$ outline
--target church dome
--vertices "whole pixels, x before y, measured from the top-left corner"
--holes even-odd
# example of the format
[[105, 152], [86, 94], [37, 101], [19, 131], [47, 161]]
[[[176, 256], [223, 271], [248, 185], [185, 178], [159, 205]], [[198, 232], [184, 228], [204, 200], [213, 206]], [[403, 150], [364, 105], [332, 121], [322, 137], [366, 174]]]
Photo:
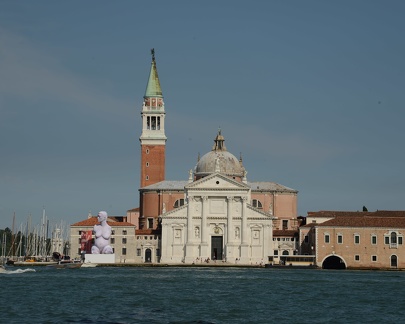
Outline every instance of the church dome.
[[242, 164], [242, 160], [237, 159], [234, 155], [228, 152], [224, 144], [224, 138], [221, 134], [220, 129], [214, 141], [215, 143], [211, 151], [202, 156], [199, 160], [196, 166], [195, 171], [195, 175], [196, 179], [198, 179], [215, 172], [218, 172], [240, 181], [245, 174], [245, 169]]

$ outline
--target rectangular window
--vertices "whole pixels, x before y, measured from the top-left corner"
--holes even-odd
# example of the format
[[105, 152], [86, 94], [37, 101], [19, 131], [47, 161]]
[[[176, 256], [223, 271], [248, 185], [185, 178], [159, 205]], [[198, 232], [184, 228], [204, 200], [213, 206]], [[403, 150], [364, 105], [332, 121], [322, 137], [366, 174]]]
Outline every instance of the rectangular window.
[[274, 256], [278, 256], [278, 250], [274, 250]]
[[113, 244], [115, 243], [115, 238], [111, 238], [110, 240], [112, 241], [110, 241], [112, 245]]
[[354, 235], [354, 243], [356, 244], [360, 244], [360, 235]]
[[325, 243], [330, 243], [330, 238], [329, 234], [325, 234], [324, 239]]
[[305, 235], [304, 242], [307, 243], [309, 242], [309, 238], [308, 235]]
[[377, 256], [375, 255], [372, 256], [372, 261], [375, 262], [377, 261]]
[[127, 238], [122, 238], [122, 243], [125, 244], [127, 243]]
[[403, 244], [403, 237], [402, 236], [398, 236], [398, 244], [401, 245]]
[[112, 230], [111, 233], [111, 235], [115, 235], [115, 230]]
[[122, 233], [123, 235], [127, 235], [127, 230], [123, 230]]
[[141, 256], [141, 249], [138, 248], [137, 251], [137, 256]]
[[153, 228], [153, 218], [148, 218], [148, 228]]
[[156, 256], [159, 257], [160, 257], [160, 249], [156, 249]]
[[343, 242], [343, 236], [340, 234], [338, 234], [337, 237], [337, 242], [338, 244], [342, 244]]
[[287, 230], [288, 228], [288, 220], [283, 220], [282, 222], [283, 230]]
[[122, 255], [126, 255], [126, 248], [122, 248]]
[[390, 244], [390, 240], [389, 236], [385, 236], [384, 238], [385, 242], [385, 244]]
[[376, 235], [372, 235], [371, 238], [371, 243], [374, 245], [378, 244], [377, 243], [377, 236]]
[[360, 256], [359, 255], [355, 255], [355, 261], [360, 261]]

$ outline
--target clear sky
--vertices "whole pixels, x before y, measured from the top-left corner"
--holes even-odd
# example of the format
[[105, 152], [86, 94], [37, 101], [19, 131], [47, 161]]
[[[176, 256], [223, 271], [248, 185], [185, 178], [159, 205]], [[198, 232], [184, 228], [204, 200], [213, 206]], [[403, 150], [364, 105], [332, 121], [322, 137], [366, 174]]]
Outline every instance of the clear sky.
[[158, 71], [165, 101], [167, 146], [166, 180], [188, 180], [188, 170], [194, 168], [199, 152], [202, 156], [211, 149], [218, 127], [222, 129], [228, 151], [239, 157], [241, 152], [249, 181], [273, 181], [298, 190], [298, 215], [317, 210], [361, 210], [364, 204], [370, 212], [378, 209], [405, 210], [405, 126], [405, 1], [344, 0], [340, 1], [307, 0], [273, 1], [116, 1], [94, 0], [82, 1], [0, 0], [0, 228], [11, 227], [14, 211], [17, 225], [26, 221], [30, 213], [34, 223], [40, 221], [43, 206], [50, 221], [64, 220], [69, 224], [85, 219], [90, 211], [106, 210], [110, 215], [125, 215], [127, 210], [138, 206], [140, 163], [141, 106], [150, 68], [150, 49], [155, 48]]

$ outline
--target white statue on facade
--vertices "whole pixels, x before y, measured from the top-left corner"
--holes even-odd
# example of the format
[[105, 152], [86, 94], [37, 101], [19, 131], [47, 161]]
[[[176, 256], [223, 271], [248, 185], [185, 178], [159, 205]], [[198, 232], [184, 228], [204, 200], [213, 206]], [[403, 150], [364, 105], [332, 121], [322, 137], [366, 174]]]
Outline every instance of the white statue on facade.
[[94, 244], [92, 247], [91, 252], [93, 254], [113, 254], [113, 249], [109, 244], [109, 240], [112, 232], [111, 227], [107, 222], [108, 214], [104, 211], [99, 211], [97, 218], [100, 224], [94, 225], [93, 232], [95, 237]]

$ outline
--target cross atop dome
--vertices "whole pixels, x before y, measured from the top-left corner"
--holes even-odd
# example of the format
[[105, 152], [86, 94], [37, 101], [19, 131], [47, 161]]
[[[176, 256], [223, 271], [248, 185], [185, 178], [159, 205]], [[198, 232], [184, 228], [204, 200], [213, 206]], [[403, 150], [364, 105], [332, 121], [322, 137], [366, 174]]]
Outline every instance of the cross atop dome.
[[214, 141], [215, 143], [212, 149], [212, 151], [227, 151], [226, 147], [224, 143], [225, 139], [224, 138], [221, 134], [221, 130], [219, 127], [218, 132], [218, 133]]

